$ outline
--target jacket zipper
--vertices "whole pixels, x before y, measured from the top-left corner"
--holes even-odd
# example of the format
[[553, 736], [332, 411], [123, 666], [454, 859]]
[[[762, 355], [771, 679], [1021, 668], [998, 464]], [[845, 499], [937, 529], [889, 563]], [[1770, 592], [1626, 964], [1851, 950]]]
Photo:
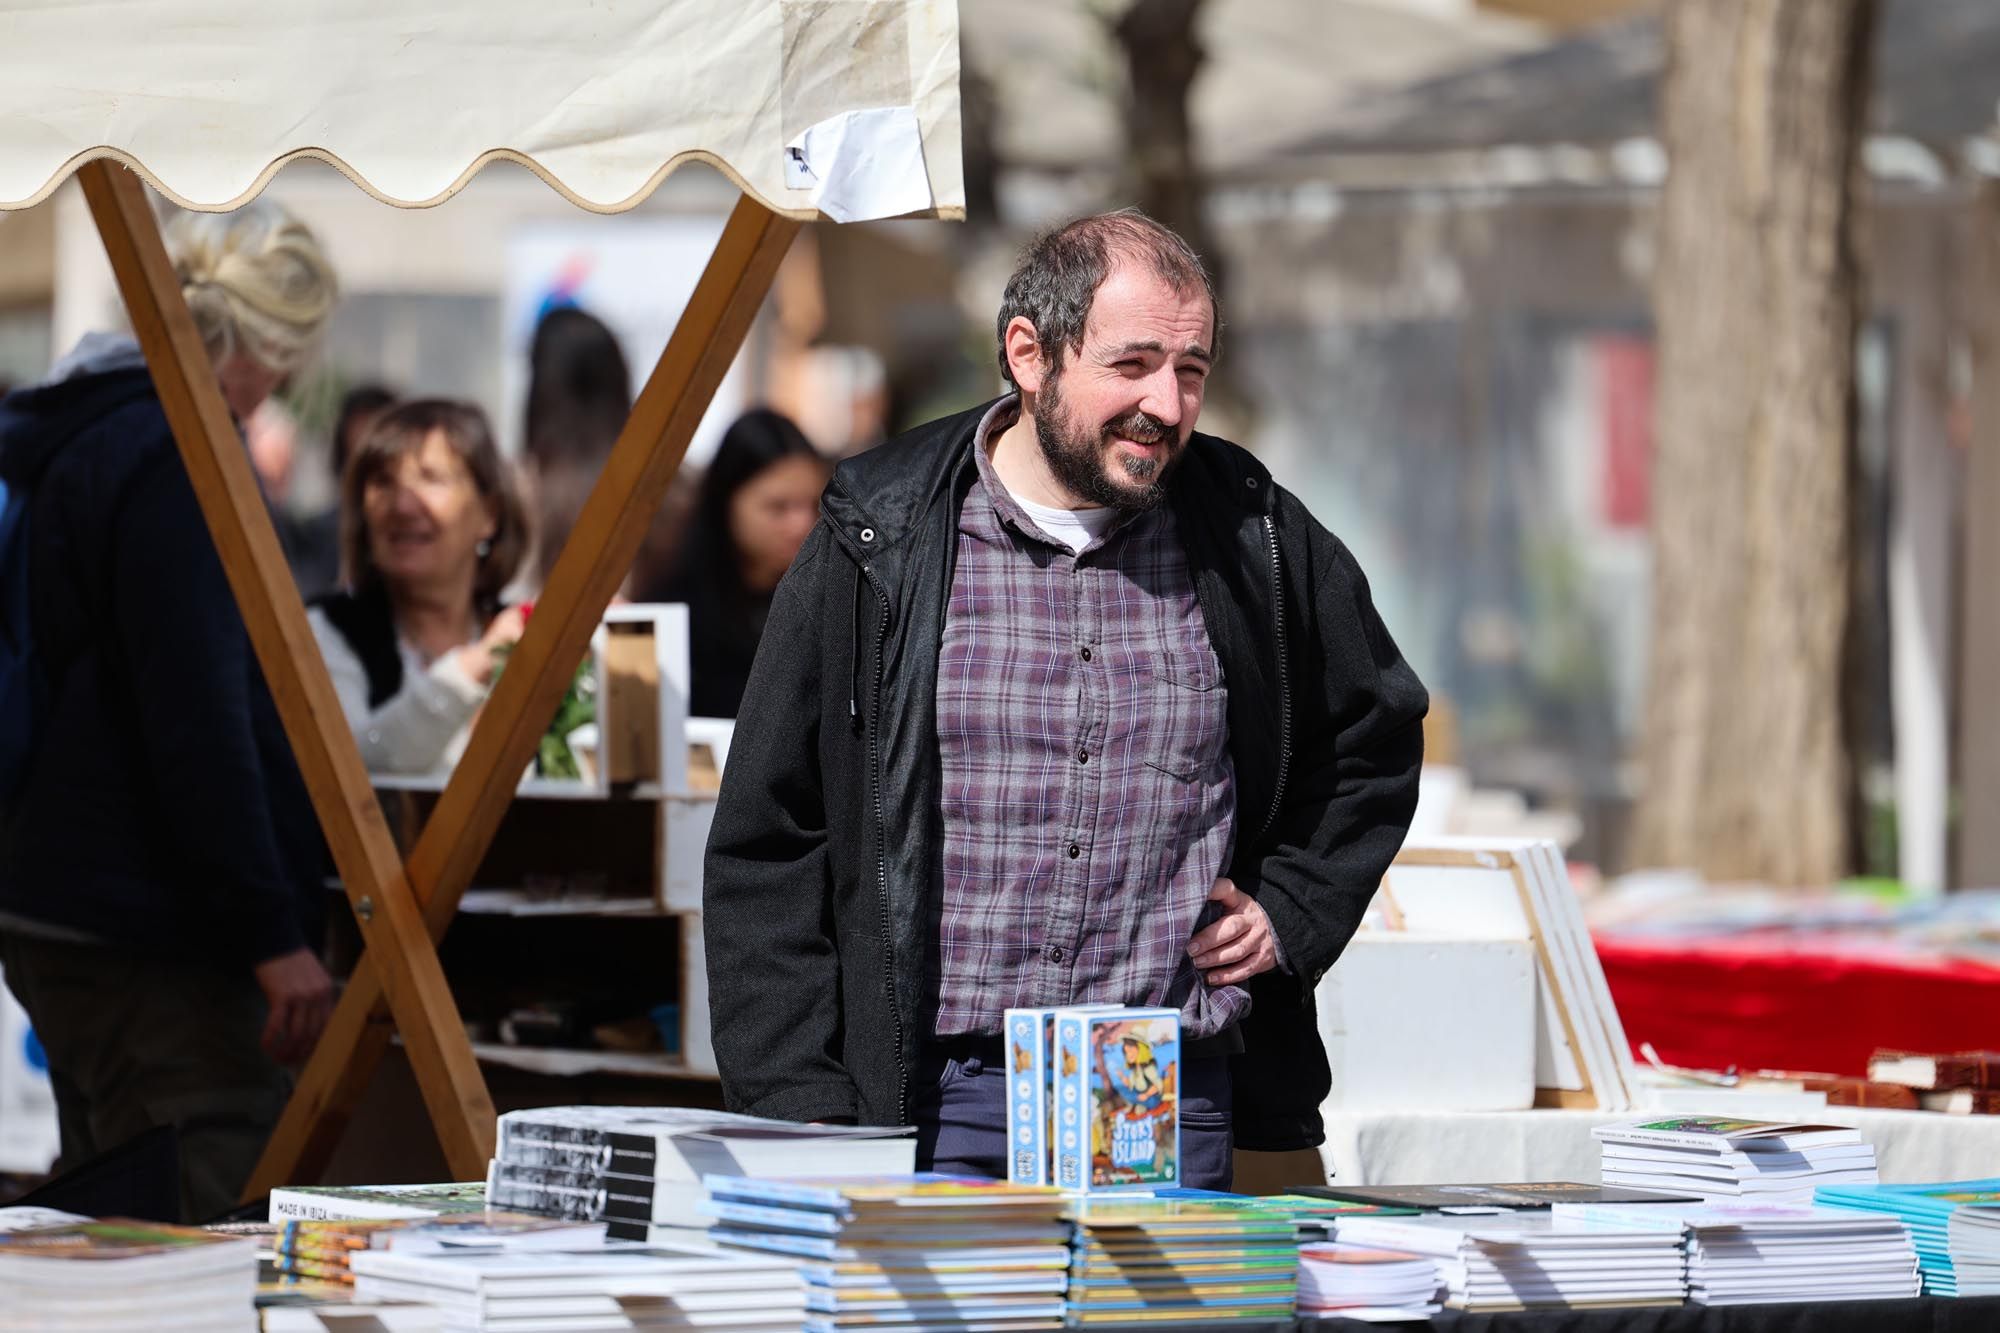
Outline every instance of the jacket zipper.
[[1287, 783], [1291, 756], [1291, 703], [1288, 674], [1286, 669], [1287, 653], [1279, 546], [1273, 519], [1267, 515], [1262, 519], [1267, 541], [1271, 572], [1280, 709], [1280, 733], [1279, 762], [1270, 809], [1255, 844], [1260, 846], [1273, 827], [1280, 811]]
[[895, 1037], [895, 1052], [899, 1081], [897, 1123], [907, 1121], [909, 1074], [903, 1051], [904, 1035], [894, 977], [892, 931], [888, 902], [886, 863], [886, 820], [883, 807], [879, 755], [879, 723], [883, 677], [883, 657], [888, 629], [890, 608], [888, 593], [873, 573], [872, 564], [864, 563], [860, 569], [882, 603], [882, 621], [876, 637], [873, 688], [869, 721], [869, 759], [878, 855], [878, 902], [885, 985]]

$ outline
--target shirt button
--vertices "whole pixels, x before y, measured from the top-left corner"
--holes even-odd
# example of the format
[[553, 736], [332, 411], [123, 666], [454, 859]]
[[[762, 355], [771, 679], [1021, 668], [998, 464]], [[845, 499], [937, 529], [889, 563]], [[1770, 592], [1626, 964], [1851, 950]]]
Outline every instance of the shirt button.
[[1079, 764], [1087, 764], [1089, 756], [1087, 750], [1079, 750], [1077, 757]]
[[1080, 655], [1082, 660], [1087, 662], [1092, 659], [1092, 651], [1090, 647], [1085, 646], [1080, 649]]
[[1080, 855], [1080, 846], [1075, 843], [1070, 843], [1067, 848], [1067, 854], [1072, 859], [1077, 859]]
[[1057, 963], [1063, 962], [1065, 957], [1065, 952], [1060, 946], [1049, 948], [1048, 956], [1051, 961]]

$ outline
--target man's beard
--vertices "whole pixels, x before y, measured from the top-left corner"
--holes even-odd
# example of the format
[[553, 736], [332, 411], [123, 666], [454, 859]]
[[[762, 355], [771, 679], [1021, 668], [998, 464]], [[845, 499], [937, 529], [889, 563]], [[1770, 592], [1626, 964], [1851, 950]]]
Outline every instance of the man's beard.
[[[1166, 498], [1166, 482], [1183, 451], [1176, 430], [1139, 409], [1119, 417], [1092, 436], [1077, 427], [1065, 411], [1057, 377], [1051, 376], [1043, 382], [1035, 415], [1036, 439], [1054, 478], [1073, 495], [1089, 503], [1128, 512], [1139, 512], [1155, 508]], [[1135, 458], [1121, 454], [1109, 442], [1115, 435], [1141, 443], [1161, 442], [1165, 447], [1165, 458]], [[1124, 485], [1111, 476], [1112, 466], [1124, 475]]]

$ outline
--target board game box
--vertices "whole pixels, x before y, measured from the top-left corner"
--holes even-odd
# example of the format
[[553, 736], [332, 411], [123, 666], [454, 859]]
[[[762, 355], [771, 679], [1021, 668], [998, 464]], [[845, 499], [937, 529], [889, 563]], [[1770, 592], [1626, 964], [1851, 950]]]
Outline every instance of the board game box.
[[1170, 1009], [1140, 1008], [1059, 1010], [1056, 1014], [1051, 1093], [1055, 1107], [1054, 1185], [1075, 1192], [1140, 1191], [1179, 1186], [1179, 1084], [1181, 1076], [1179, 1013]]

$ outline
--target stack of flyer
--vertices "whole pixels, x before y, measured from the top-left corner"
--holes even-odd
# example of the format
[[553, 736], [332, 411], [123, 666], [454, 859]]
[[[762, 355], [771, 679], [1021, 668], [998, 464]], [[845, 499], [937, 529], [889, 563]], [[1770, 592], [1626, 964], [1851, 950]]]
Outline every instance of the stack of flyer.
[[1828, 1186], [1818, 1191], [1818, 1202], [1830, 1208], [1866, 1211], [1894, 1216], [1908, 1227], [1919, 1261], [1925, 1294], [1945, 1296], [2000, 1295], [2000, 1178], [1920, 1185]]
[[1431, 1258], [1402, 1252], [1335, 1243], [1314, 1243], [1300, 1248], [1297, 1305], [1300, 1315], [1379, 1321], [1420, 1320], [1439, 1311], [1437, 1263]]
[[1607, 1185], [1699, 1196], [1705, 1201], [1779, 1205], [1811, 1203], [1817, 1187], [1840, 1184], [1873, 1184], [1878, 1178], [1874, 1151], [1855, 1128], [1749, 1120], [1709, 1115], [1683, 1115], [1595, 1128], [1592, 1132], [1602, 1145], [1602, 1179]]
[[1558, 1216], [1551, 1210], [1481, 1215], [1428, 1214], [1416, 1217], [1354, 1217], [1337, 1220], [1335, 1230], [1339, 1243], [1425, 1255], [1436, 1260], [1447, 1306], [1468, 1311], [1500, 1311], [1538, 1308], [1683, 1304], [1685, 1294], [1682, 1227], [1672, 1208], [1663, 1208], [1655, 1218], [1607, 1220]]
[[564, 1106], [511, 1112], [499, 1117], [497, 1154], [490, 1166], [485, 1201], [492, 1207], [549, 1216], [607, 1222], [613, 1240], [696, 1240], [686, 1229], [703, 1227], [701, 1178], [706, 1174], [761, 1176], [872, 1176], [913, 1171], [915, 1143], [911, 1130], [808, 1125], [688, 1108]]
[[597, 1248], [604, 1243], [604, 1223], [576, 1222], [518, 1214], [482, 1211], [454, 1214], [432, 1219], [374, 1220], [291, 1220], [281, 1224], [273, 1240], [276, 1270], [299, 1278], [351, 1284], [353, 1276], [350, 1260], [357, 1251], [390, 1250], [405, 1254], [477, 1251]]
[[1908, 1298], [1918, 1294], [1917, 1257], [1906, 1228], [1896, 1218], [1820, 1207], [1718, 1205], [1692, 1206], [1650, 1204], [1633, 1206], [1557, 1205], [1557, 1216], [1648, 1222], [1666, 1212], [1685, 1225], [1689, 1300], [1702, 1305], [1725, 1305]]
[[1199, 1200], [1098, 1199], [1081, 1201], [1073, 1208], [1076, 1230], [1068, 1291], [1068, 1314], [1072, 1324], [1191, 1323], [1289, 1320], [1295, 1303], [1299, 1254], [1292, 1217], [1285, 1213], [1221, 1206]]
[[0, 1329], [58, 1333], [67, 1330], [135, 1329], [228, 1331], [256, 1329], [257, 1254], [255, 1240], [145, 1222], [110, 1219], [0, 1233]]
[[449, 1331], [562, 1329], [677, 1330], [718, 1327], [737, 1333], [771, 1333], [798, 1328], [805, 1312], [795, 1266], [783, 1260], [727, 1253], [713, 1246], [634, 1246], [591, 1250], [459, 1250], [416, 1255], [373, 1249], [352, 1256], [356, 1295], [366, 1299], [422, 1301], [443, 1311], [443, 1327]]
[[885, 1324], [1004, 1330], [1053, 1328], [1061, 1324], [1070, 1228], [1063, 1216], [1067, 1201], [1057, 1190], [969, 1177], [922, 1174], [873, 1179], [759, 1179], [737, 1176], [709, 1176], [704, 1211], [717, 1220], [709, 1235], [718, 1242], [809, 1259], [802, 1269], [807, 1310], [805, 1327], [818, 1333], [862, 1325]]
[[1094, 1005], [1047, 1009], [1019, 1008], [1005, 1010], [1009, 1181], [1024, 1185], [1053, 1185], [1074, 1193], [1145, 1192], [1179, 1185], [1179, 1089], [1181, 1078], [1179, 1014], [1173, 1009]]

